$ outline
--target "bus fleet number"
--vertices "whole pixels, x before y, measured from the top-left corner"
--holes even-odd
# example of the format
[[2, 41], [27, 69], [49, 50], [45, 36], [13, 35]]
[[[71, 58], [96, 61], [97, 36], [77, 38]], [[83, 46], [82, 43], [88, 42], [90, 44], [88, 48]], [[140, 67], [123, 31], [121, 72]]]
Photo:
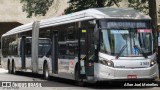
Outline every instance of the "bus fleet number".
[[140, 62], [140, 65], [149, 65], [149, 62]]

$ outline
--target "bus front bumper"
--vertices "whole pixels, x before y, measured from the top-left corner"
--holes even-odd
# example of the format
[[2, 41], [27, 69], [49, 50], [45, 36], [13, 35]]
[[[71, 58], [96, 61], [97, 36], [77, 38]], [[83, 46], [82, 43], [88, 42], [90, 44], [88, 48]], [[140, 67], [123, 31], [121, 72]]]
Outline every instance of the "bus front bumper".
[[116, 68], [110, 67], [100, 64], [96, 63], [95, 65], [94, 72], [94, 80], [97, 81], [105, 81], [120, 80], [125, 80], [123, 81], [128, 80], [153, 80], [157, 78], [158, 74], [158, 66], [156, 63], [154, 66], [146, 68], [135, 68], [131, 69], [127, 68]]

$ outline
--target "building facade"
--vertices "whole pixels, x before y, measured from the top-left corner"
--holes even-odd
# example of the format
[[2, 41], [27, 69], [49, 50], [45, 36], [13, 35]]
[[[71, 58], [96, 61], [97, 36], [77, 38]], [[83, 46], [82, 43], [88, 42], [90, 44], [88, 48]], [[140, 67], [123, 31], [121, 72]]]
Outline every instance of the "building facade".
[[64, 8], [65, 10], [67, 6], [68, 7], [67, 1], [69, 0], [54, 0], [54, 2], [45, 16], [38, 16], [34, 17], [34, 16], [30, 18], [27, 18], [27, 14], [24, 12], [22, 12], [22, 3], [20, 3], [20, 0], [0, 0], [0, 36], [4, 33], [11, 29], [20, 25], [35, 21], [37, 21], [43, 19], [49, 18], [61, 15], [64, 11]]

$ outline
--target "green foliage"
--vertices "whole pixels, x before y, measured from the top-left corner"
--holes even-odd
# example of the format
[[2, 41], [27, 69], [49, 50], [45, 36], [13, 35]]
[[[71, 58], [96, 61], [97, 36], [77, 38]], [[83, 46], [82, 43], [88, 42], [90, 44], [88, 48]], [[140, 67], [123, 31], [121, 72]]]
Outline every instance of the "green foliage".
[[20, 0], [23, 5], [22, 8], [24, 13], [25, 11], [27, 13], [27, 17], [29, 18], [34, 15], [35, 16], [40, 15], [44, 16], [47, 12], [49, 8], [52, 4], [54, 0]]
[[90, 8], [105, 7], [109, 7], [115, 5], [117, 5], [119, 8], [119, 4], [117, 4], [123, 0], [71, 0], [67, 3], [69, 3], [69, 7], [65, 10], [66, 15], [68, 13], [79, 11]]
[[149, 14], [149, 9], [148, 0], [128, 0], [129, 4], [128, 6], [140, 11], [144, 12], [145, 14]]
[[[119, 3], [119, 2], [123, 1], [121, 0], [69, 0], [69, 6], [66, 10], [65, 8], [65, 14], [71, 13], [74, 12], [79, 11], [90, 8], [105, 7], [109, 7], [115, 5], [118, 7], [120, 6]], [[30, 17], [40, 15], [44, 16], [47, 12], [48, 11], [50, 6], [53, 4], [54, 0], [20, 0], [23, 5], [22, 8], [24, 10], [22, 11], [27, 13], [27, 17]], [[148, 1], [150, 0], [128, 0], [129, 4], [128, 6], [141, 11], [147, 14], [149, 14], [149, 8]], [[159, 14], [160, 16], [160, 11], [158, 12]]]

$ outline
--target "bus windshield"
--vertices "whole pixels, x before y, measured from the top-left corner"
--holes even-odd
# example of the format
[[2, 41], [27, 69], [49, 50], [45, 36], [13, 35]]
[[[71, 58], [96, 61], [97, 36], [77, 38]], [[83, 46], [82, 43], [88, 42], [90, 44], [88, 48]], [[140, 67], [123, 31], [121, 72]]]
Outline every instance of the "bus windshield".
[[[153, 52], [154, 48], [153, 44], [154, 42], [153, 37], [152, 30], [147, 22], [133, 22], [135, 23], [130, 22], [124, 23], [125, 22], [119, 23], [121, 22], [115, 23], [117, 22], [112, 22], [112, 24], [106, 24], [106, 26], [104, 23], [101, 25], [105, 25], [105, 26], [105, 28], [102, 27], [101, 34], [101, 51], [106, 53], [109, 54], [116, 56], [120, 54], [120, 56], [138, 56], [151, 55]], [[131, 24], [128, 24], [129, 23]], [[138, 25], [139, 24], [141, 25]]]

